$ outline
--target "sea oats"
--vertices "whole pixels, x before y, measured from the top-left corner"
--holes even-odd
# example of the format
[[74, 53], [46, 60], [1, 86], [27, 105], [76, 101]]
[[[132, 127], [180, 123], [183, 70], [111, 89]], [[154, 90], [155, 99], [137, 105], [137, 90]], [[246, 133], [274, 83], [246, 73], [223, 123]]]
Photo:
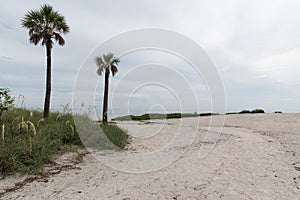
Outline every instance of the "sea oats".
[[2, 140], [4, 143], [5, 135], [5, 124], [3, 124], [2, 127]]

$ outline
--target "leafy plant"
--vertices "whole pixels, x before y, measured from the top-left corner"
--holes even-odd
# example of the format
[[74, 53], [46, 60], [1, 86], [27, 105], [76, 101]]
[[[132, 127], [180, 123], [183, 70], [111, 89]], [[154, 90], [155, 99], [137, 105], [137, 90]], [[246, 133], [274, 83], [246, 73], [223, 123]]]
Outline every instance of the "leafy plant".
[[12, 98], [10, 94], [10, 90], [6, 88], [0, 88], [0, 118], [3, 112], [4, 111], [9, 109], [13, 107], [14, 98]]

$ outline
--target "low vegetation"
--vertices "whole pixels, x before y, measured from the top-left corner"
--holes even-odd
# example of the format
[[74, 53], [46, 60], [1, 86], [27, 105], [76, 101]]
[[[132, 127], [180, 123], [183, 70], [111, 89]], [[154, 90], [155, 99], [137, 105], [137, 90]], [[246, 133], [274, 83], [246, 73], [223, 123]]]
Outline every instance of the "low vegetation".
[[[32, 111], [24, 109], [13, 109], [8, 111], [3, 112], [0, 118], [1, 135], [0, 144], [0, 174], [8, 174], [18, 172], [22, 173], [39, 174], [43, 173], [43, 168], [44, 164], [52, 159], [54, 155], [75, 149], [78, 147], [83, 147], [82, 141], [77, 132], [73, 117], [70, 113], [50, 113], [49, 118], [43, 118], [43, 112], [35, 110]], [[128, 137], [126, 133], [115, 125], [107, 124], [101, 126], [107, 138], [111, 140], [112, 143], [120, 148], [124, 148], [127, 142]], [[102, 135], [99, 132], [98, 135]]]
[[113, 145], [114, 145], [119, 148], [123, 148], [126, 146], [128, 139], [128, 134], [121, 129], [116, 125], [107, 123], [103, 124], [101, 124], [101, 127], [103, 131], [109, 140], [109, 141], [113, 143]]
[[264, 113], [266, 112], [262, 109], [255, 109], [250, 112], [252, 113]]
[[[210, 116], [219, 115], [219, 113], [213, 113], [207, 112], [209, 113], [199, 113], [201, 114], [193, 113], [172, 113], [164, 114], [152, 113], [148, 113], [141, 115], [129, 115], [117, 117], [111, 120], [119, 121], [122, 121], [137, 120], [137, 121], [141, 120], [160, 119], [169, 119], [176, 118], [195, 117], [199, 117]], [[243, 110], [239, 112], [230, 112], [226, 113], [226, 115], [237, 114], [247, 114], [264, 113], [266, 112], [262, 109], [255, 109], [253, 110]]]
[[251, 110], [247, 110], [245, 109], [239, 112], [232, 112], [226, 113], [226, 115], [235, 114], [251, 114], [260, 113], [264, 113], [266, 112], [262, 109], [256, 109], [249, 111]]
[[199, 114], [195, 113], [170, 113], [166, 114], [150, 113], [146, 113], [148, 114], [138, 115], [128, 115], [114, 118], [113, 120], [118, 121], [138, 120], [142, 120], [159, 119], [167, 119], [178, 118], [195, 117], [204, 116], [219, 115], [216, 113], [203, 113]]

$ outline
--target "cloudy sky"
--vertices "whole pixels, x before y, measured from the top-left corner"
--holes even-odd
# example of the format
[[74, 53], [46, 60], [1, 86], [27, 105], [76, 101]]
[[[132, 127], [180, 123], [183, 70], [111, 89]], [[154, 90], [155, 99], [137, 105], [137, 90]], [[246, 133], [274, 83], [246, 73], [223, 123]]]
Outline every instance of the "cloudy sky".
[[[223, 81], [226, 95], [226, 112], [248, 109], [261, 108], [268, 112], [279, 110], [286, 112], [300, 112], [300, 36], [300, 1], [296, 0], [210, 0], [164, 1], [156, 0], [148, 1], [132, 0], [106, 1], [102, 0], [92, 1], [55, 0], [51, 1], [38, 1], [34, 0], [22, 1], [8, 1], [0, 0], [1, 4], [0, 13], [0, 70], [0, 87], [10, 88], [18, 106], [22, 105], [22, 98], [17, 97], [24, 96], [24, 103], [27, 108], [43, 108], [45, 81], [45, 48], [39, 45], [35, 46], [28, 42], [28, 32], [20, 25], [22, 17], [26, 14], [27, 10], [39, 8], [41, 4], [48, 3], [65, 16], [71, 30], [69, 34], [65, 35], [66, 45], [62, 47], [56, 44], [53, 49], [53, 68], [51, 110], [62, 109], [61, 105], [72, 104], [73, 87], [81, 67], [85, 65], [93, 52], [104, 42], [123, 32], [149, 27], [153, 27], [175, 31], [191, 39], [204, 49], [216, 67]], [[130, 113], [157, 112], [200, 112], [219, 111], [213, 109], [211, 103], [211, 93], [208, 89], [204, 78], [194, 73], [191, 66], [178, 57], [167, 52], [151, 50], [142, 50], [122, 57], [119, 67], [119, 73], [111, 79], [110, 96], [110, 116]], [[87, 79], [96, 80], [94, 99], [95, 104], [100, 113], [101, 108], [103, 80], [96, 75], [96, 66], [92, 66], [93, 74]]]

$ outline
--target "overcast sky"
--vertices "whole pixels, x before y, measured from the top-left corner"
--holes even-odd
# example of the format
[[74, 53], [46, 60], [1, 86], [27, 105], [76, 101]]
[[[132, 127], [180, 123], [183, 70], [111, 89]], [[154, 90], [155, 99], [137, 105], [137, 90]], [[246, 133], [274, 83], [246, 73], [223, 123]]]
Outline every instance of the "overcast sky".
[[[66, 20], [70, 27], [70, 33], [64, 36], [67, 45], [61, 47], [55, 43], [53, 50], [53, 65], [51, 109], [61, 109], [61, 105], [72, 104], [73, 85], [80, 67], [93, 50], [106, 40], [126, 31], [148, 27], [154, 27], [175, 31], [188, 37], [204, 49], [215, 64], [223, 80], [226, 96], [226, 112], [237, 111], [244, 109], [261, 108], [268, 112], [279, 110], [286, 112], [300, 112], [300, 11], [300, 1], [296, 0], [193, 0], [181, 1], [177, 0], [167, 1], [156, 0], [148, 1], [132, 0], [106, 1], [102, 0], [92, 1], [57, 0], [49, 1], [28, 0], [24, 1], [8, 1], [0, 0], [0, 46], [0, 87], [10, 88], [16, 99], [16, 103], [20, 106], [22, 101], [17, 98], [20, 94], [25, 97], [24, 101], [27, 108], [43, 108], [45, 88], [45, 48], [39, 45], [35, 46], [29, 43], [27, 30], [21, 27], [21, 20], [28, 10], [39, 8], [41, 4], [48, 3], [56, 10], [65, 16]], [[119, 73], [111, 79], [110, 95], [112, 99], [110, 103], [110, 116], [130, 113], [159, 112], [207, 112], [211, 111], [211, 94], [205, 86], [205, 81], [186, 70], [190, 67], [176, 56], [163, 52], [147, 50], [133, 53], [122, 58], [119, 67]], [[96, 106], [100, 113], [101, 108], [103, 81], [96, 75], [96, 66], [94, 66], [95, 73], [90, 79], [98, 80], [95, 97]], [[191, 106], [180, 106], [180, 99], [175, 100], [179, 96], [184, 96], [192, 101], [181, 100]], [[156, 76], [157, 84], [146, 84], [150, 76]], [[171, 86], [163, 87], [159, 80], [170, 80]], [[195, 98], [199, 107], [194, 106]], [[186, 95], [187, 89], [192, 95]], [[122, 84], [117, 85], [120, 79]], [[141, 65], [148, 65], [141, 67], [135, 68]], [[132, 69], [134, 73], [128, 74]]]

